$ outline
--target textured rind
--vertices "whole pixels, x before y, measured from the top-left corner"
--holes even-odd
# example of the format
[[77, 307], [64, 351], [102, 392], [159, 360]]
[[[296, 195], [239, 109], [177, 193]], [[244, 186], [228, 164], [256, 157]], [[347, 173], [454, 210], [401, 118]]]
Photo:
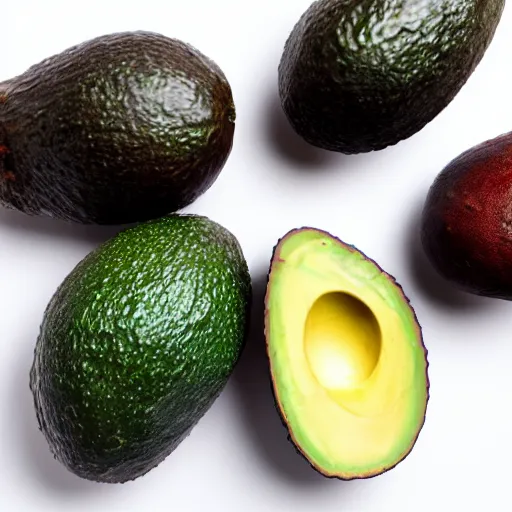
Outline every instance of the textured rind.
[[246, 341], [248, 317], [252, 295], [250, 277], [242, 251], [235, 237], [225, 229], [204, 217], [174, 215], [126, 230], [91, 253], [73, 270], [60, 286], [46, 309], [35, 351], [30, 380], [39, 425], [56, 459], [79, 477], [99, 482], [120, 483], [140, 477], [159, 464], [178, 446], [218, 397], [238, 361]]
[[429, 190], [423, 209], [421, 223], [421, 239], [424, 250], [430, 262], [438, 273], [459, 289], [477, 295], [512, 301], [512, 131], [470, 148], [451, 161], [438, 175]]
[[321, 0], [312, 4], [297, 23], [286, 42], [279, 68], [279, 90], [284, 112], [295, 131], [310, 144], [329, 150], [350, 154], [379, 150], [412, 136], [438, 115], [452, 100], [474, 71], [492, 40], [504, 7], [504, 0]]
[[33, 215], [46, 215], [81, 223], [114, 224], [140, 222], [179, 210], [191, 203], [214, 183], [231, 152], [235, 126], [235, 109], [229, 82], [217, 65], [190, 45], [155, 33], [138, 31], [110, 34], [82, 43], [31, 67], [23, 74], [0, 85], [0, 144], [9, 150], [0, 159], [0, 203]]
[[287, 418], [283, 408], [274, 376], [269, 347], [269, 312], [268, 305], [272, 284], [272, 277], [275, 263], [281, 263], [280, 250], [284, 243], [291, 237], [305, 231], [309, 231], [322, 234], [330, 238], [350, 252], [356, 251], [372, 264], [396, 287], [413, 316], [419, 345], [424, 352], [426, 387], [426, 396], [425, 411], [427, 408], [430, 397], [429, 365], [428, 351], [423, 341], [422, 327], [419, 323], [414, 309], [402, 288], [391, 275], [385, 272], [375, 261], [368, 257], [361, 251], [353, 246], [347, 244], [328, 232], [317, 228], [309, 227], [294, 228], [280, 239], [274, 248], [267, 280], [264, 315], [266, 323], [264, 327], [268, 360], [272, 384], [271, 388], [273, 393], [275, 405], [283, 425], [288, 430], [288, 439], [292, 444], [298, 454], [304, 458], [313, 469], [323, 476], [327, 478], [349, 481], [349, 480], [373, 478], [393, 469], [409, 455], [414, 447], [424, 425], [427, 416], [423, 416], [421, 423], [417, 427], [416, 434], [409, 447], [402, 457], [391, 466], [357, 474], [330, 473], [313, 462], [294, 437], [290, 423]]

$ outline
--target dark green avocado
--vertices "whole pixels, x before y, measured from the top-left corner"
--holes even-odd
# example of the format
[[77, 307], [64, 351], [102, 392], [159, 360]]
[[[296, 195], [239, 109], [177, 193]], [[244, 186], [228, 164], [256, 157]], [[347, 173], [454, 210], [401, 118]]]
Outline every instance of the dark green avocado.
[[286, 43], [279, 67], [279, 91], [284, 111], [293, 129], [310, 144], [329, 150], [349, 154], [379, 150], [412, 136], [439, 114], [453, 99], [474, 71], [492, 40], [504, 7], [504, 0], [321, 0], [312, 4], [296, 25]]
[[119, 33], [102, 36], [75, 46], [30, 68], [22, 75], [0, 84], [0, 204], [33, 215], [46, 215], [79, 223], [119, 224], [146, 221], [178, 210], [191, 203], [211, 186], [221, 171], [231, 151], [234, 134], [235, 109], [229, 82], [217, 65], [190, 45], [158, 34], [140, 31]]
[[175, 214], [127, 229], [86, 256], [61, 284], [46, 309], [36, 347], [30, 379], [39, 425], [56, 459], [79, 477], [99, 482], [122, 483], [142, 476], [163, 461], [183, 440], [220, 394], [239, 359], [245, 343], [252, 291], [248, 268], [237, 239], [226, 229], [205, 217]]

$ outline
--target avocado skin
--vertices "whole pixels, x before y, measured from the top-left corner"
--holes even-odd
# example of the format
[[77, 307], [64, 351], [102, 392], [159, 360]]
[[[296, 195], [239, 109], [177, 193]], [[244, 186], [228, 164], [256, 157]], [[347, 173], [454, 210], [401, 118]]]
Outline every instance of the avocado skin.
[[472, 147], [450, 162], [439, 174], [430, 188], [423, 209], [421, 221], [421, 242], [428, 260], [439, 274], [458, 289], [477, 295], [512, 301], [512, 131]]
[[231, 151], [234, 134], [235, 109], [229, 82], [217, 65], [188, 44], [153, 33], [140, 31], [117, 33], [99, 37], [71, 48], [32, 67], [23, 74], [0, 85], [0, 155], [0, 203], [33, 215], [43, 214], [78, 223], [119, 224], [145, 221], [180, 209], [191, 203], [211, 186], [221, 171]]
[[71, 471], [80, 477], [98, 482], [121, 483], [140, 477], [163, 461], [181, 442], [210, 407], [223, 389], [239, 358], [245, 344], [252, 291], [247, 265], [238, 242], [230, 232], [204, 217], [171, 215], [124, 231], [88, 255], [66, 278], [51, 300], [45, 313], [30, 375], [30, 384], [40, 427], [55, 457]]
[[295, 26], [286, 43], [279, 67], [279, 92], [284, 111], [293, 129], [310, 144], [328, 150], [349, 154], [369, 152], [383, 149], [415, 134], [441, 112], [452, 100], [471, 75], [483, 56], [493, 37], [504, 7], [504, 0], [321, 0], [312, 4]]

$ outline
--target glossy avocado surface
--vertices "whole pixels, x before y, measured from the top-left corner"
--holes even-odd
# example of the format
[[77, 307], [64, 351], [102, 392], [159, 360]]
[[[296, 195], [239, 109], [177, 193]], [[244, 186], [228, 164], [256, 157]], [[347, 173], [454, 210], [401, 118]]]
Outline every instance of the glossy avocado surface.
[[512, 133], [506, 133], [470, 148], [451, 161], [439, 174], [430, 188], [422, 213], [421, 236], [423, 247], [430, 262], [439, 274], [456, 287], [473, 294], [512, 301]]
[[120, 483], [138, 478], [155, 467], [173, 452], [207, 411], [222, 391], [244, 348], [251, 296], [251, 282], [244, 255], [235, 237], [225, 228], [205, 217], [190, 215], [172, 215], [127, 229], [86, 256], [60, 285], [47, 307], [36, 346], [30, 381], [39, 424], [53, 454], [68, 470], [85, 479], [108, 483]]
[[231, 151], [234, 133], [235, 109], [229, 83], [220, 68], [210, 59], [188, 44], [159, 34], [139, 31], [105, 35], [80, 44], [33, 66], [24, 73], [0, 85], [0, 203], [31, 215], [46, 215], [79, 223], [119, 224], [143, 221], [176, 211], [191, 203], [211, 186], [221, 171]]
[[279, 68], [279, 88], [283, 109], [294, 130], [309, 143], [324, 149], [349, 154], [379, 150], [412, 136], [438, 115], [452, 100], [474, 71], [492, 40], [504, 7], [504, 0], [320, 0], [313, 3], [296, 24], [286, 42]]

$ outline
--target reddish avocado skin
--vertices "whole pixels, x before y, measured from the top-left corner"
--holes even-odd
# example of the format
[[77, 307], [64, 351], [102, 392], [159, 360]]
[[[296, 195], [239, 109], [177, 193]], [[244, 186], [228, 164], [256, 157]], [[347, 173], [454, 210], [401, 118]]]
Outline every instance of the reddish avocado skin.
[[512, 301], [512, 131], [475, 146], [464, 152], [448, 164], [436, 178], [428, 193], [421, 220], [421, 237], [422, 245], [428, 259], [439, 274], [461, 290], [477, 295]]

